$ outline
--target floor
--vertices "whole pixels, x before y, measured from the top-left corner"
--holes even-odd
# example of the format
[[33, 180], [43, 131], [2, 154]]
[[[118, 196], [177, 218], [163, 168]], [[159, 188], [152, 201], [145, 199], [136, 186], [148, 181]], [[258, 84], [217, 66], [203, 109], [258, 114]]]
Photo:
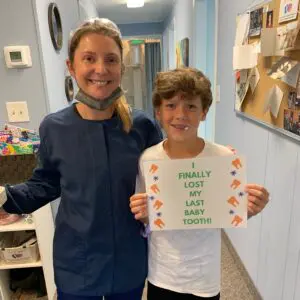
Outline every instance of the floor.
[[[261, 297], [257, 293], [251, 281], [246, 274], [244, 269], [241, 265], [239, 260], [230, 243], [226, 235], [223, 232], [222, 237], [222, 268], [221, 272], [222, 276], [221, 289], [221, 300], [261, 300]], [[143, 300], [147, 300], [146, 295], [146, 288], [143, 296]]]

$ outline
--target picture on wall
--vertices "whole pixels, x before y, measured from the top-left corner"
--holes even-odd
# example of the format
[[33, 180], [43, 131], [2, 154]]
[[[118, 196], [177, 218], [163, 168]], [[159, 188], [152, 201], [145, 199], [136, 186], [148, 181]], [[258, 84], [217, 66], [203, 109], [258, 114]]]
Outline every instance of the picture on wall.
[[300, 136], [300, 111], [295, 110], [285, 109], [284, 112], [284, 129], [295, 134]]
[[261, 33], [262, 24], [263, 16], [263, 8], [260, 8], [250, 12], [250, 22], [249, 35], [250, 37], [259, 36]]
[[189, 39], [187, 38], [185, 38], [183, 39], [177, 43], [176, 48], [176, 67], [188, 67], [189, 65]]
[[273, 26], [273, 11], [268, 11], [267, 13], [266, 24], [266, 28], [272, 28]]
[[296, 19], [297, 17], [299, 2], [299, 0], [281, 0], [280, 4], [279, 19], [279, 23]]

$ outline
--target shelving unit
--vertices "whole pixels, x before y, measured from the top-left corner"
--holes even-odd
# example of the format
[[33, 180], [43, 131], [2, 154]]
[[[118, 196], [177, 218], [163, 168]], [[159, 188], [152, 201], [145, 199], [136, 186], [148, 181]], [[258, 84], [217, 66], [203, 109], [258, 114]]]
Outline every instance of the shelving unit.
[[25, 268], [42, 267], [42, 261], [40, 260], [36, 262], [27, 263], [23, 263], [17, 264], [18, 263], [9, 264], [5, 264], [1, 263], [0, 266], [0, 270], [16, 269]]
[[0, 226], [0, 232], [4, 232], [19, 231], [31, 230], [35, 230], [35, 227], [34, 220], [32, 224], [28, 224], [28, 223], [24, 221], [26, 220], [23, 218], [18, 221], [14, 223], [7, 225]]
[[27, 224], [23, 219], [13, 224], [0, 226], [0, 233], [3, 234], [6, 232], [16, 231], [33, 230], [35, 231], [37, 238], [40, 255], [40, 260], [32, 263], [20, 263], [6, 264], [2, 261], [0, 261], [0, 300], [11, 300], [11, 292], [9, 288], [9, 269], [16, 269], [38, 267], [42, 267], [44, 275], [48, 298], [50, 300], [54, 298], [56, 288], [54, 281], [52, 253], [52, 244], [54, 232], [54, 225], [50, 203], [33, 213], [33, 224]]

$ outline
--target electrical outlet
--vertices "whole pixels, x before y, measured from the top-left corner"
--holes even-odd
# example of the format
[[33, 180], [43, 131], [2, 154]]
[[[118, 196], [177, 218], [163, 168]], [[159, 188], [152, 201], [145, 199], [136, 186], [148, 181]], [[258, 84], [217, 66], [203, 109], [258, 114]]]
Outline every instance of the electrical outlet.
[[9, 122], [29, 122], [29, 113], [28, 111], [27, 102], [23, 101], [25, 102], [6, 102], [6, 105], [8, 117]]

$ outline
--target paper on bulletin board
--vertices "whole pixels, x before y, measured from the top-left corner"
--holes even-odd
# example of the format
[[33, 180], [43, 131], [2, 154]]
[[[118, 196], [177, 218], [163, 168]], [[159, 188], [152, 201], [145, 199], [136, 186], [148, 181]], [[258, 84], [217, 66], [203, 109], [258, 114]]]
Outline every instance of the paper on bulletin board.
[[273, 56], [283, 54], [283, 52], [281, 53], [277, 53], [277, 44], [276, 42], [278, 38], [277, 35], [277, 29], [275, 28], [263, 28], [261, 34], [261, 52], [262, 56], [266, 57], [267, 56]]
[[280, 106], [282, 101], [283, 95], [283, 93], [280, 88], [276, 85], [267, 91], [265, 98], [264, 106], [263, 111], [265, 113], [269, 110], [276, 119], [278, 116]]
[[173, 160], [162, 160], [148, 161], [143, 163], [146, 188], [148, 199], [149, 223], [152, 231], [205, 228], [222, 228], [243, 227], [247, 227], [247, 197], [244, 191], [246, 180], [246, 165], [244, 156], [229, 155], [231, 156], [222, 156], [202, 158]]
[[249, 76], [249, 82], [252, 93], [254, 93], [255, 90], [260, 79], [260, 75], [257, 67], [256, 67], [252, 69]]
[[298, 37], [299, 29], [298, 22], [293, 22], [283, 26], [276, 28], [263, 28], [261, 34], [261, 52], [263, 56], [284, 56], [284, 51], [296, 50], [299, 49], [300, 45]]
[[297, 17], [299, 2], [299, 0], [281, 0], [280, 4], [279, 19], [279, 23], [296, 19]]
[[247, 42], [248, 38], [249, 27], [250, 23], [250, 14], [248, 13], [244, 13], [246, 14], [239, 15], [237, 18], [237, 23], [235, 41], [235, 46], [239, 46], [243, 45]]
[[234, 47], [233, 52], [233, 70], [234, 70], [250, 69], [258, 65], [257, 64], [258, 54], [256, 49], [251, 43], [250, 45], [236, 46]]
[[235, 110], [240, 111], [241, 109], [242, 104], [248, 91], [250, 83], [250, 78], [248, 69], [237, 71], [238, 75], [239, 73], [239, 80], [237, 80], [236, 85], [236, 93], [235, 106]]
[[279, 79], [289, 85], [295, 88], [297, 87], [298, 78], [300, 70], [300, 65], [297, 60], [292, 60], [288, 57], [281, 57], [271, 68], [267, 74], [273, 79]]
[[286, 50], [284, 51], [296, 50], [300, 49], [299, 32], [300, 28], [300, 24], [298, 21], [294, 21], [287, 24], [283, 26], [281, 26], [277, 28], [276, 44], [276, 50], [279, 51]]

